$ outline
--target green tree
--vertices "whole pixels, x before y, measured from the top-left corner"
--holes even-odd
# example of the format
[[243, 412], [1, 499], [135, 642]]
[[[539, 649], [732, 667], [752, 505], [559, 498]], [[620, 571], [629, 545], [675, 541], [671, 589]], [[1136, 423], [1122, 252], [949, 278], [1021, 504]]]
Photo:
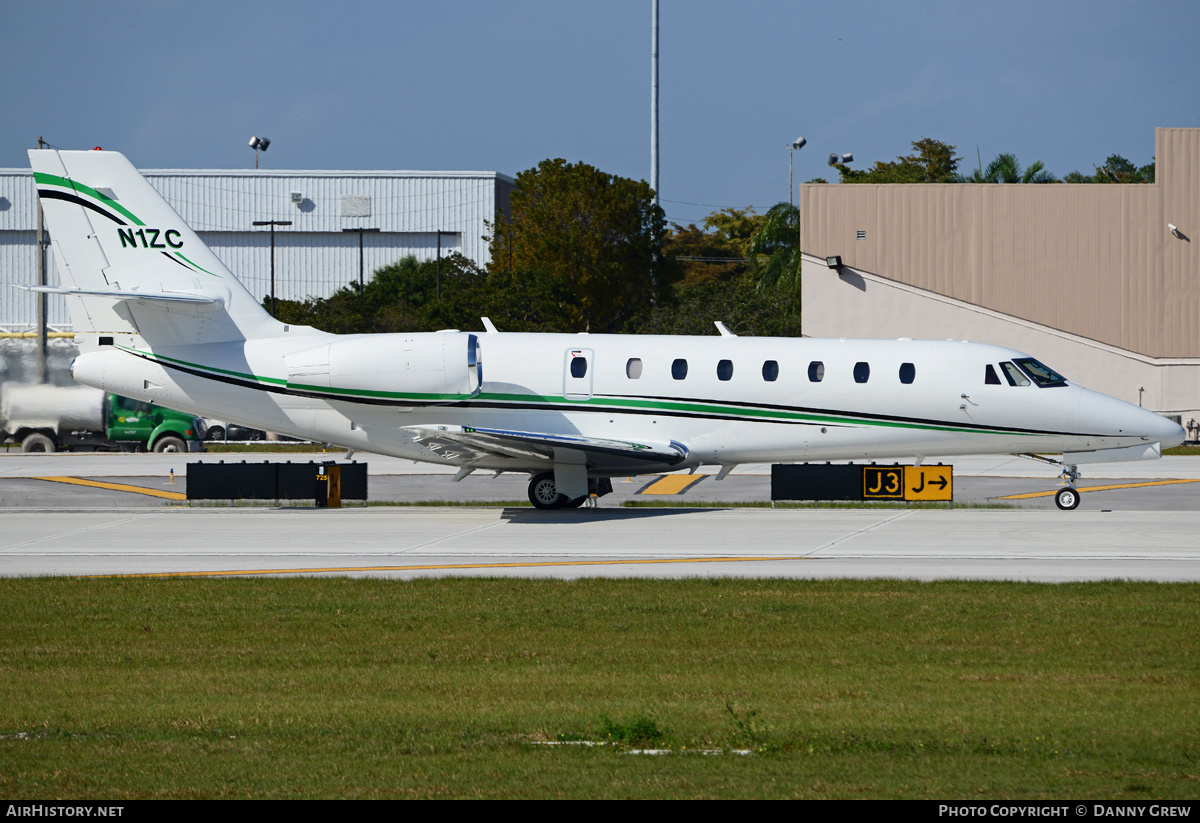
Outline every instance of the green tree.
[[513, 331], [564, 332], [577, 330], [566, 311], [571, 297], [562, 279], [540, 270], [519, 269], [484, 272], [468, 259], [454, 253], [442, 260], [439, 299], [436, 261], [419, 262], [412, 256], [377, 270], [360, 295], [356, 280], [326, 298], [310, 298], [304, 301], [277, 301], [276, 315], [282, 322], [313, 326], [333, 333], [424, 332], [446, 328], [479, 329], [481, 316], [488, 316], [502, 329]]
[[870, 170], [854, 170], [843, 164], [835, 164], [843, 183], [927, 183], [952, 182], [961, 159], [954, 154], [956, 147], [930, 138], [922, 138], [911, 143], [915, 154], [900, 156], [893, 162], [877, 161]]
[[794, 311], [791, 296], [776, 290], [759, 291], [749, 273], [725, 280], [706, 282], [680, 282], [674, 287], [670, 298], [653, 307], [626, 327], [628, 333], [653, 334], [712, 335], [717, 333], [713, 321], [723, 321], [735, 334], [750, 336], [800, 336], [801, 315]]
[[768, 210], [761, 225], [751, 238], [746, 251], [750, 262], [750, 274], [754, 277], [758, 291], [777, 291], [788, 298], [793, 308], [798, 308], [800, 289], [800, 267], [799, 208], [791, 204], [780, 202]]
[[1134, 163], [1120, 155], [1110, 155], [1103, 165], [1094, 167], [1094, 174], [1089, 176], [1076, 171], [1070, 173], [1064, 178], [1065, 182], [1074, 183], [1155, 183], [1155, 164], [1153, 160], [1149, 164], [1139, 167]]
[[976, 169], [969, 176], [957, 175], [954, 182], [977, 183], [1049, 183], [1060, 182], [1053, 174], [1047, 170], [1041, 161], [1036, 161], [1024, 170], [1014, 153], [1000, 153], [984, 170]]
[[703, 222], [703, 229], [692, 223], [685, 227], [673, 223], [663, 242], [664, 257], [673, 258], [678, 263], [685, 282], [710, 282], [739, 276], [747, 269], [747, 247], [754, 232], [762, 222], [763, 216], [754, 213], [753, 206], [745, 209], [727, 208], [710, 214]]
[[542, 161], [537, 167], [519, 173], [510, 200], [511, 214], [498, 213], [490, 240], [491, 260], [489, 271], [538, 271], [562, 280], [571, 299], [562, 309], [574, 330], [616, 331], [630, 318], [665, 294], [666, 287], [676, 278], [676, 268], [661, 255], [665, 221], [662, 210], [654, 202], [654, 192], [647, 183], [610, 175], [584, 163], [571, 164], [561, 159]]

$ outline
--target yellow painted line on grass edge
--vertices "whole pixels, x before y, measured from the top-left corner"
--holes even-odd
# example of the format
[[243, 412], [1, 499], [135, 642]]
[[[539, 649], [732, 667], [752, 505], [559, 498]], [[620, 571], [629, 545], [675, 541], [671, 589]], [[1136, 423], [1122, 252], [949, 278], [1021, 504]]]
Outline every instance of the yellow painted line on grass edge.
[[135, 493], [172, 500], [183, 501], [188, 498], [183, 493], [158, 490], [132, 485], [89, 480], [73, 477], [60, 476], [56, 477], [36, 477], [32, 479], [92, 487], [125, 492]]
[[757, 562], [770, 561], [811, 560], [817, 558], [798, 556], [777, 557], [704, 557], [632, 560], [556, 561], [516, 563], [446, 564], [430, 565], [338, 567], [278, 569], [259, 569], [99, 575], [81, 576], [88, 579], [223, 576], [330, 573], [381, 571], [422, 571], [554, 567], [660, 564], [683, 563]]
[[[1088, 492], [1168, 485], [1195, 483], [1200, 481], [1195, 479], [1172, 479], [1168, 480], [1152, 481], [1138, 483], [1120, 484], [1089, 487], [1076, 489], [1079, 493]], [[1013, 500], [1028, 499], [1054, 496], [1058, 490], [1028, 493], [993, 498], [1000, 500]]]

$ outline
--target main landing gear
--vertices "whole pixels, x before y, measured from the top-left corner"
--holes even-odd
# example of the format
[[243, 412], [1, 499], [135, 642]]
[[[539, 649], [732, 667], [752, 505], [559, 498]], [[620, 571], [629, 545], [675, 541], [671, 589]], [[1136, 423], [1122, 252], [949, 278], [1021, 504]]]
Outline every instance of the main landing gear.
[[599, 497], [612, 492], [611, 480], [607, 478], [588, 479], [589, 494], [573, 499], [559, 493], [553, 471], [548, 471], [533, 475], [528, 486], [528, 497], [534, 507], [543, 510], [549, 510], [566, 508], [571, 509], [579, 508], [593, 496]]

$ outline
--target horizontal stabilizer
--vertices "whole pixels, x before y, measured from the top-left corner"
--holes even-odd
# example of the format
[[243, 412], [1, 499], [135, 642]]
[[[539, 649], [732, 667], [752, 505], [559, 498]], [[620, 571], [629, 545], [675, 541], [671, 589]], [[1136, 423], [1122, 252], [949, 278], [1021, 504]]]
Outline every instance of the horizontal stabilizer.
[[612, 468], [643, 464], [658, 464], [675, 465], [686, 459], [689, 449], [680, 443], [652, 444], [575, 435], [528, 432], [457, 426], [430, 426], [406, 427], [414, 433], [417, 442], [451, 460], [468, 463], [495, 457], [542, 461], [548, 464], [555, 462], [555, 451], [570, 450], [585, 453], [590, 466], [597, 468]]
[[32, 292], [81, 296], [83, 295], [104, 297], [119, 301], [136, 300], [161, 301], [196, 304], [212, 304], [217, 302], [216, 298], [204, 295], [173, 292], [145, 292], [132, 290], [96, 289], [79, 289], [45, 286], [34, 286], [11, 284], [15, 288]]

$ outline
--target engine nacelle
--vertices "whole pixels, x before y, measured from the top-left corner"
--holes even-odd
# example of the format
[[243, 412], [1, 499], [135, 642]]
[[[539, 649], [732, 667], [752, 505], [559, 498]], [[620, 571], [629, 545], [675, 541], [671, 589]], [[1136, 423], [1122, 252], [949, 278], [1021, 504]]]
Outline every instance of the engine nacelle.
[[482, 368], [477, 335], [457, 332], [378, 334], [348, 336], [285, 357], [289, 389], [365, 399], [411, 401], [424, 404], [458, 402], [478, 394], [482, 385]]

